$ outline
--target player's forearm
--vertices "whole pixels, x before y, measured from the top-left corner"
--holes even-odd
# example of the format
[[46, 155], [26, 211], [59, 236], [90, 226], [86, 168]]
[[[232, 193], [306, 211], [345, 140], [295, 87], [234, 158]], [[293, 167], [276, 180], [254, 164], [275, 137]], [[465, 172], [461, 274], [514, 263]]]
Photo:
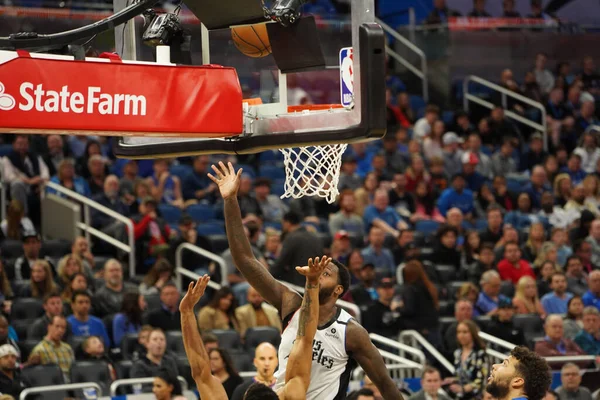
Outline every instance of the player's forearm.
[[380, 384], [382, 385], [377, 385], [382, 395], [382, 398], [388, 400], [404, 400], [403, 396], [394, 383], [391, 378], [388, 377], [385, 381]]
[[208, 365], [209, 361], [208, 355], [206, 351], [200, 334], [198, 328], [196, 317], [194, 314], [193, 310], [181, 311], [181, 324], [183, 344], [192, 370], [192, 374], [195, 378], [201, 376], [204, 369]]
[[244, 272], [242, 269], [242, 264], [246, 264], [248, 259], [255, 259], [248, 239], [245, 233], [241, 215], [241, 211], [236, 196], [232, 196], [224, 200], [224, 211], [227, 236], [232, 256], [236, 265]]
[[308, 341], [312, 344], [317, 327], [318, 320], [319, 300], [319, 280], [312, 282], [308, 280], [305, 286], [305, 291], [300, 311], [298, 332], [297, 333], [297, 339]]

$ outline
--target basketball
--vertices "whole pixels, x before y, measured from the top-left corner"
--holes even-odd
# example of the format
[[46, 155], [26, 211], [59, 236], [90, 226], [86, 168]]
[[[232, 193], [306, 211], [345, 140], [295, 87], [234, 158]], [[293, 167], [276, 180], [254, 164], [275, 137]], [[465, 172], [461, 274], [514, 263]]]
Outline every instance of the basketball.
[[250, 57], [257, 58], [265, 57], [271, 53], [271, 47], [265, 23], [251, 25], [239, 26], [231, 28], [233, 41], [240, 52]]

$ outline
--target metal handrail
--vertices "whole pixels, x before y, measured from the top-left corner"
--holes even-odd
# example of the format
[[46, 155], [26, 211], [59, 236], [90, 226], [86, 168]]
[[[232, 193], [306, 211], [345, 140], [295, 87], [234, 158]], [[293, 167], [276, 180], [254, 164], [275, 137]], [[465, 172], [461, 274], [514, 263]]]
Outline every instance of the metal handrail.
[[381, 26], [384, 31], [417, 55], [420, 58], [421, 66], [420, 70], [405, 59], [388, 46], [386, 46], [386, 53], [388, 54], [411, 72], [421, 79], [422, 83], [422, 91], [423, 99], [427, 102], [429, 98], [427, 70], [427, 56], [422, 50], [394, 29], [378, 18], [375, 18], [375, 22]]
[[256, 376], [257, 375], [257, 371], [241, 371], [243, 372], [239, 372], [239, 376], [243, 378], [252, 378]]
[[517, 345], [496, 337], [484, 332], [480, 331], [479, 333], [479, 337], [485, 341], [488, 342], [492, 343], [498, 346], [506, 349], [510, 351], [514, 349]]
[[456, 373], [455, 372], [455, 367], [432, 345], [421, 334], [415, 330], [407, 330], [400, 333], [399, 338], [399, 342], [404, 342], [408, 338], [412, 340], [415, 346], [417, 343], [420, 345], [430, 354], [447, 370], [452, 374]]
[[426, 359], [425, 355], [422, 351], [418, 349], [399, 342], [380, 335], [374, 333], [370, 333], [369, 336], [373, 342], [377, 342], [396, 349], [400, 351], [400, 356], [404, 356], [404, 353], [408, 353], [413, 355], [417, 357], [422, 365], [426, 364]]
[[[411, 369], [415, 369], [415, 367], [404, 364], [390, 364], [385, 366], [388, 371], [402, 370]], [[363, 377], [360, 375], [365, 375], [365, 373], [361, 366], [357, 366], [352, 373], [352, 380], [356, 380], [360, 381]]]
[[[130, 277], [135, 277], [135, 248], [134, 225], [132, 220], [104, 206], [89, 198], [84, 196], [53, 182], [45, 182], [45, 187], [42, 191], [42, 196], [45, 196], [45, 190], [49, 188], [66, 196], [82, 204], [84, 208], [84, 221], [77, 224], [78, 228], [85, 232], [85, 236], [89, 243], [90, 234], [108, 243], [129, 254], [129, 273]], [[89, 209], [90, 207], [111, 217], [125, 224], [127, 228], [128, 240], [128, 245], [123, 243], [99, 230], [92, 227]]]
[[[121, 379], [113, 381], [110, 387], [110, 397], [116, 396], [117, 390], [120, 386], [140, 384], [148, 383], [152, 383], [155, 377], [149, 377], [147, 378], [141, 378]], [[182, 390], [188, 390], [188, 385], [186, 380], [181, 375], [176, 378], [181, 382], [182, 386]]]
[[[201, 276], [194, 272], [182, 267], [175, 267], [176, 281], [176, 285], [179, 290], [185, 290], [185, 288], [182, 288], [182, 276], [185, 276], [195, 281], [199, 279]], [[208, 282], [208, 286], [216, 290], [218, 290], [223, 286], [215, 282], [211, 281]]]
[[60, 385], [42, 386], [38, 387], [28, 388], [22, 391], [19, 396], [19, 400], [25, 400], [27, 396], [32, 394], [46, 392], [66, 391], [68, 390], [94, 388], [97, 392], [97, 397], [102, 397], [102, 390], [100, 386], [96, 383], [92, 382], [86, 382], [84, 383], [64, 384]]
[[[514, 92], [494, 83], [474, 75], [468, 75], [463, 82], [463, 108], [467, 113], [469, 110], [469, 101], [476, 103], [489, 109], [495, 108], [494, 104], [473, 95], [469, 94], [469, 82], [475, 82], [501, 93], [502, 95], [502, 106], [505, 110], [505, 115], [513, 119], [541, 132], [543, 136], [544, 148], [546, 151], [548, 149], [547, 124], [547, 116], [545, 107], [541, 103]], [[541, 124], [523, 117], [515, 112], [506, 109], [506, 95], [537, 109], [541, 111]]]
[[[222, 286], [227, 285], [227, 264], [223, 258], [209, 251], [199, 247], [190, 243], [182, 243], [176, 250], [175, 259], [176, 257], [176, 270], [180, 269], [180, 268], [184, 269], [182, 263], [182, 252], [185, 250], [198, 254], [215, 262], [219, 265], [221, 272], [221, 282], [219, 288]], [[185, 275], [194, 279], [198, 279], [200, 276], [195, 273], [196, 277], [192, 277], [189, 273], [185, 273]], [[178, 278], [178, 282], [181, 283], [179, 276]], [[211, 285], [211, 287], [215, 287], [215, 285]], [[186, 270], [190, 272], [192, 271]]]
[[486, 353], [487, 355], [495, 358], [502, 361], [508, 357], [508, 355], [500, 352], [496, 350], [488, 348], [486, 348]]
[[389, 359], [397, 363], [405, 365], [417, 370], [422, 371], [425, 366], [424, 364], [420, 364], [414, 361], [410, 360], [406, 358], [392, 353], [381, 349], [378, 349], [378, 350], [382, 357]]
[[556, 356], [542, 357], [548, 362], [569, 362], [590, 361], [594, 361], [596, 360], [596, 356], [590, 355], [581, 355], [577, 356]]
[[[354, 314], [357, 321], [361, 324], [361, 313], [360, 309], [356, 304], [352, 303], [343, 300], [337, 299], [336, 303], [339, 307], [351, 310]], [[279, 281], [279, 282], [300, 293], [304, 294], [304, 288], [284, 281]]]

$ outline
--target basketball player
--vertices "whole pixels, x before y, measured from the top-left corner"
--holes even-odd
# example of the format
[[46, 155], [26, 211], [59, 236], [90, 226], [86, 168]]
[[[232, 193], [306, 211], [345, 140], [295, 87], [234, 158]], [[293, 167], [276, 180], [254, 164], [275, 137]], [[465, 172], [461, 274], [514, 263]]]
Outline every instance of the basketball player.
[[[296, 339], [289, 357], [289, 367], [286, 373], [284, 386], [278, 390], [277, 394], [267, 386], [261, 383], [251, 384], [243, 399], [304, 400], [309, 386], [312, 363], [312, 345], [317, 327], [319, 308], [319, 289], [321, 276], [331, 262], [330, 258], [325, 257], [321, 260], [316, 258], [314, 264], [312, 259], [308, 261], [308, 266], [295, 268], [299, 273], [306, 277], [305, 293], [299, 315], [299, 326]], [[181, 322], [184, 345], [191, 369], [192, 375], [197, 385], [201, 398], [215, 400], [227, 400], [227, 395], [221, 382], [211, 374], [210, 365], [210, 360], [198, 331], [194, 307], [202, 296], [210, 279], [208, 275], [204, 275], [195, 284], [191, 281], [187, 292], [180, 304]]]
[[[318, 329], [316, 333], [312, 351], [312, 366], [310, 384], [307, 395], [307, 400], [335, 400], [345, 398], [351, 372], [356, 360], [379, 389], [386, 400], [399, 400], [403, 397], [390, 377], [380, 354], [372, 343], [366, 330], [355, 321], [347, 312], [336, 306], [336, 302], [348, 289], [350, 281], [349, 269], [333, 259], [326, 269], [320, 282]], [[218, 167], [212, 166], [216, 176], [208, 175], [218, 186], [224, 201], [224, 210], [228, 240], [234, 262], [249, 284], [257, 290], [265, 300], [277, 308], [283, 320], [284, 329], [279, 350], [279, 369], [276, 374], [277, 380], [276, 389], [283, 386], [289, 356], [299, 327], [299, 308], [303, 299], [300, 295], [275, 279], [261, 263], [254, 257], [248, 239], [245, 235], [237, 195], [240, 182], [241, 169], [236, 173], [231, 163], [226, 167], [221, 161]]]
[[550, 368], [545, 360], [524, 346], [514, 347], [509, 357], [500, 364], [494, 364], [489, 378], [488, 379], [486, 390], [492, 397], [498, 400], [541, 400], [545, 395], [551, 384]]

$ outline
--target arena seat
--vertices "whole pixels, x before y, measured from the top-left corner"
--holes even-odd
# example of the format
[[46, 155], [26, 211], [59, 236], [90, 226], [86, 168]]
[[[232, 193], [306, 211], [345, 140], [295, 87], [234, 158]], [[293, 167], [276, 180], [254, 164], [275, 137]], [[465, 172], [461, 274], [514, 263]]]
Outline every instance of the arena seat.
[[107, 363], [103, 361], [76, 361], [71, 368], [71, 383], [96, 382], [102, 389], [102, 393], [108, 393], [111, 381], [110, 371]]
[[161, 307], [161, 303], [160, 296], [158, 293], [151, 293], [153, 294], [148, 294], [144, 295], [147, 305], [147, 309], [148, 311], [158, 309]]
[[513, 323], [515, 327], [522, 329], [526, 339], [530, 339], [536, 337], [542, 337], [545, 335], [544, 330], [544, 323], [542, 319], [536, 314], [518, 314], [513, 316]]
[[213, 330], [210, 332], [217, 336], [219, 343], [219, 347], [229, 349], [242, 349], [241, 339], [239, 333], [234, 330], [222, 330]]
[[27, 337], [27, 333], [29, 328], [35, 320], [36, 319], [27, 319], [23, 320], [15, 320], [11, 321], [11, 325], [14, 330], [19, 338], [23, 338]]
[[185, 349], [183, 341], [182, 332], [180, 331], [168, 331], [164, 333], [166, 333], [167, 345], [167, 350], [175, 354], [180, 355], [185, 355]]
[[255, 370], [253, 363], [254, 354], [250, 354], [242, 350], [236, 349], [228, 349], [230, 355], [237, 371], [251, 371]]
[[420, 221], [417, 221], [415, 225], [415, 231], [420, 232], [425, 235], [431, 235], [435, 233], [438, 229], [440, 225], [440, 223], [435, 221], [424, 220]]
[[457, 321], [455, 317], [445, 316], [447, 317], [442, 317], [439, 319], [440, 325], [440, 331], [443, 335], [450, 326]]
[[11, 308], [11, 320], [33, 320], [43, 316], [45, 312], [43, 308], [43, 304], [41, 300], [33, 298], [15, 298]]
[[448, 298], [453, 300], [457, 299], [457, 296], [458, 292], [462, 286], [463, 285], [468, 282], [464, 281], [451, 281], [453, 282], [448, 282], [446, 286], [448, 291]]
[[21, 355], [21, 360], [25, 361], [26, 360], [28, 359], [30, 354], [33, 349], [39, 342], [40, 341], [36, 339], [29, 340], [31, 339], [25, 339], [27, 340], [20, 339], [18, 343], [19, 348]]
[[197, 227], [198, 235], [204, 236], [213, 235], [225, 235], [225, 228], [223, 223], [219, 221], [212, 221], [210, 222], [200, 222]]
[[120, 347], [121, 347], [121, 354], [124, 360], [131, 359], [135, 350], [136, 346], [138, 342], [138, 333], [130, 333], [132, 334], [127, 334], [123, 336]]
[[158, 204], [158, 210], [160, 215], [167, 223], [171, 224], [177, 224], [181, 216], [182, 212], [179, 208], [169, 204]]
[[286, 177], [285, 170], [275, 165], [268, 165], [262, 164], [259, 168], [258, 175], [261, 177], [268, 178], [273, 182], [277, 180], [285, 180]]
[[224, 251], [229, 248], [229, 245], [227, 237], [225, 234], [219, 234], [215, 235], [209, 235], [204, 237], [209, 241], [210, 245], [211, 251], [216, 254], [220, 254]]
[[515, 285], [511, 282], [513, 281], [502, 281], [501, 284], [500, 293], [512, 299], [514, 297], [515, 291]]
[[187, 175], [191, 174], [193, 172], [193, 168], [191, 166], [184, 164], [179, 164], [175, 165], [171, 165], [169, 172], [173, 175], [178, 177], [182, 180], [187, 177]]
[[86, 339], [88, 337], [84, 336], [77, 336], [71, 335], [71, 336], [68, 341], [68, 343], [72, 348], [76, 355], [77, 355], [78, 350]]
[[21, 241], [9, 239], [4, 239], [0, 245], [0, 254], [2, 254], [3, 259], [14, 259], [19, 257], [23, 255], [23, 245]]
[[[45, 365], [40, 365], [28, 367], [22, 370], [22, 376], [24, 381], [28, 382], [31, 387], [48, 386], [60, 385], [65, 383], [61, 369], [55, 364], [47, 364]], [[63, 400], [68, 397], [66, 391], [57, 391], [55, 392], [44, 393], [35, 397], [39, 400]]]
[[491, 320], [491, 317], [486, 315], [482, 315], [484, 316], [478, 316], [473, 318], [473, 321], [479, 326], [480, 330], [485, 332]]
[[253, 354], [256, 347], [260, 344], [264, 342], [268, 342], [277, 348], [278, 348], [281, 341], [281, 335], [277, 328], [263, 326], [261, 327], [249, 328], [245, 334], [245, 346], [249, 354]]
[[186, 213], [195, 221], [200, 224], [207, 222], [216, 218], [216, 214], [213, 206], [204, 204], [193, 204], [186, 208]]
[[60, 239], [55, 239], [51, 240], [47, 240], [43, 241], [41, 249], [41, 254], [45, 256], [56, 258], [61, 258], [67, 254], [70, 254], [71, 252], [72, 243], [68, 241]]
[[253, 179], [255, 179], [257, 175], [256, 171], [254, 167], [248, 164], [237, 164], [236, 167], [236, 169], [243, 169], [243, 174], [247, 174], [248, 175]]
[[188, 384], [188, 387], [192, 388], [195, 387], [195, 382], [192, 376], [189, 361], [186, 356], [178, 356], [176, 359], [178, 371], [179, 376], [181, 376], [185, 379]]
[[456, 268], [452, 265], [435, 265], [435, 269], [437, 273], [439, 281], [444, 283], [447, 282], [453, 281], [457, 279], [457, 272]]
[[108, 336], [110, 340], [111, 341], [110, 346], [105, 343], [105, 349], [108, 351], [109, 348], [115, 347], [115, 345], [113, 341], [114, 334], [113, 329], [113, 322], [115, 315], [116, 314], [112, 314], [104, 317], [102, 320], [106, 329]]
[[115, 371], [118, 379], [129, 379], [130, 377], [130, 371], [132, 367], [133, 363], [133, 361], [129, 360], [123, 360], [114, 364]]

